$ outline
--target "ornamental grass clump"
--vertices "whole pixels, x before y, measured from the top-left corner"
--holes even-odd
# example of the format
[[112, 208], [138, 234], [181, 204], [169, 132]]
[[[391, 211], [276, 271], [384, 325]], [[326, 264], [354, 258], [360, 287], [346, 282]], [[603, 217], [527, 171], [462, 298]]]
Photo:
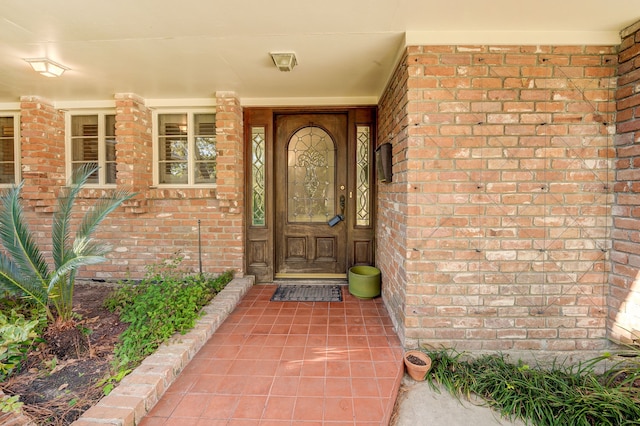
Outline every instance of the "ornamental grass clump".
[[534, 368], [520, 361], [516, 363], [509, 362], [503, 354], [485, 355], [473, 358], [451, 350], [427, 352], [434, 362], [427, 379], [436, 390], [440, 385], [456, 396], [478, 395], [505, 417], [512, 419], [518, 418], [533, 425], [613, 425], [640, 425], [640, 368], [637, 364], [617, 363], [605, 373], [596, 373], [596, 368], [602, 361], [612, 359], [610, 353], [574, 366], [565, 366], [554, 362], [549, 368], [538, 366]]

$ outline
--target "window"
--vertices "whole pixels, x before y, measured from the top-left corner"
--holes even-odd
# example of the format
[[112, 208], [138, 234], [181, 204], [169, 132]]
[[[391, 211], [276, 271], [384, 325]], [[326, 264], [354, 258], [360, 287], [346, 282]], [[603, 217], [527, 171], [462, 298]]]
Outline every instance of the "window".
[[157, 159], [158, 169], [157, 180], [158, 184], [199, 185], [216, 183], [216, 160], [217, 156], [216, 141], [215, 114], [207, 113], [187, 112], [183, 113], [163, 113], [157, 114], [155, 127], [157, 134]]
[[67, 123], [68, 144], [70, 163], [68, 169], [70, 175], [85, 164], [98, 165], [100, 169], [87, 179], [88, 184], [101, 185], [116, 185], [116, 148], [115, 125], [115, 115], [103, 112], [93, 114], [72, 113]]
[[18, 114], [0, 114], [0, 186], [8, 186], [16, 183], [20, 180], [18, 159], [19, 157], [19, 138], [20, 120]]

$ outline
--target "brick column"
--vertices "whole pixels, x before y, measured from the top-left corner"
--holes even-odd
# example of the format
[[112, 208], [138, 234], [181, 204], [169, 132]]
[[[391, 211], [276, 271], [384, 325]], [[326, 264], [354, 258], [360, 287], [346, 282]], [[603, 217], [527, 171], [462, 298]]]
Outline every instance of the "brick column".
[[125, 94], [116, 94], [115, 98], [116, 104], [116, 134], [117, 142], [116, 146], [117, 166], [117, 185], [130, 187], [133, 191], [138, 193], [137, 197], [126, 204], [127, 210], [137, 214], [146, 212], [146, 200], [144, 193], [153, 181], [152, 174], [153, 159], [152, 146], [152, 126], [151, 111], [145, 106], [145, 100], [133, 94]]
[[40, 212], [52, 212], [54, 208], [58, 191], [65, 183], [65, 149], [64, 134], [65, 126], [64, 113], [58, 110], [48, 101], [35, 96], [23, 96], [21, 100], [21, 163], [24, 186], [22, 195], [27, 205]]
[[610, 337], [615, 340], [630, 343], [640, 340], [640, 280], [639, 276], [640, 262], [640, 201], [640, 21], [621, 32], [622, 42], [620, 46], [618, 60], [618, 86], [616, 94], [617, 123], [616, 136], [616, 206], [613, 213], [612, 252], [612, 272], [609, 279], [610, 289], [608, 300], [609, 311], [608, 326]]
[[235, 93], [231, 92], [219, 92], [215, 94], [217, 99], [216, 118], [216, 146], [217, 150], [216, 197], [218, 201], [220, 212], [225, 215], [227, 224], [217, 238], [226, 240], [221, 242], [228, 250], [223, 251], [224, 263], [232, 265], [242, 272], [244, 268], [244, 219], [243, 211], [244, 189], [244, 162], [242, 109]]

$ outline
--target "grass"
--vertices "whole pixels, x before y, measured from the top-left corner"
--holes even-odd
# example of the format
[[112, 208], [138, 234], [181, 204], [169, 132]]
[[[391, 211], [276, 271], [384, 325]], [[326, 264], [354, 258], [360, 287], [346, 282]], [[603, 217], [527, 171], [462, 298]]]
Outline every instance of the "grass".
[[511, 420], [518, 419], [532, 425], [574, 425], [578, 426], [605, 425], [617, 426], [624, 425], [640, 425], [640, 350], [632, 350], [630, 358], [616, 363], [604, 373], [596, 373], [602, 361], [614, 359], [609, 353], [571, 367], [555, 362], [549, 367], [538, 366], [532, 367], [521, 361], [513, 364], [503, 354], [485, 355], [474, 358], [449, 349], [435, 351], [425, 351], [432, 359], [433, 365], [426, 379], [435, 390], [440, 385], [457, 397], [470, 397], [473, 393], [484, 399], [489, 406]]

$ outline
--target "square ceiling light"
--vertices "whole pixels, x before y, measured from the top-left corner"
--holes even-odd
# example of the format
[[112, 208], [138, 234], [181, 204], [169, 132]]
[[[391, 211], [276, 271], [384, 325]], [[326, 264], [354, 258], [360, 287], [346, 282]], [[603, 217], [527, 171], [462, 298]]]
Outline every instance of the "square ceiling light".
[[47, 58], [37, 58], [33, 59], [25, 59], [25, 61], [29, 63], [33, 69], [35, 71], [46, 77], [58, 77], [62, 75], [69, 68], [55, 62]]
[[297, 61], [296, 57], [294, 53], [286, 53], [270, 53], [274, 63], [280, 71], [290, 71], [297, 65]]

